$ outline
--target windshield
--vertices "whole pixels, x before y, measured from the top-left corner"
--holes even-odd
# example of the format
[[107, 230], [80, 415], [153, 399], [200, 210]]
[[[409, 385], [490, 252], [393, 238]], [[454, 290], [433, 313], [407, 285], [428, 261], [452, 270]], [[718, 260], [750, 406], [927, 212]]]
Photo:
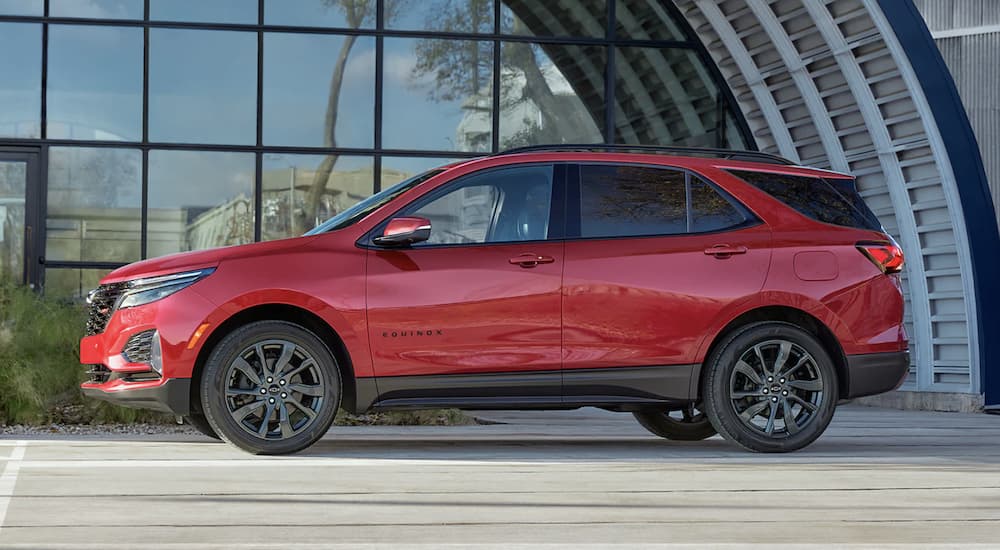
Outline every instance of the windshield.
[[401, 182], [387, 189], [381, 191], [365, 199], [324, 222], [306, 233], [305, 235], [313, 235], [343, 228], [352, 225], [365, 217], [372, 212], [406, 191], [444, 171], [443, 169], [438, 168], [423, 173]]

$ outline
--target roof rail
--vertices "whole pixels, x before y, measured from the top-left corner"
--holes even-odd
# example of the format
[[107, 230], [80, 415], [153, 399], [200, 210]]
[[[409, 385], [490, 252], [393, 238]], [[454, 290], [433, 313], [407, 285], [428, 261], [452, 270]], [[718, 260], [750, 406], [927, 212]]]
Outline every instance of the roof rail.
[[553, 144], [551, 145], [537, 145], [508, 149], [495, 154], [494, 156], [534, 152], [576, 152], [601, 151], [650, 153], [715, 158], [752, 162], [787, 165], [796, 165], [797, 163], [781, 156], [757, 151], [735, 150], [694, 147], [611, 144]]

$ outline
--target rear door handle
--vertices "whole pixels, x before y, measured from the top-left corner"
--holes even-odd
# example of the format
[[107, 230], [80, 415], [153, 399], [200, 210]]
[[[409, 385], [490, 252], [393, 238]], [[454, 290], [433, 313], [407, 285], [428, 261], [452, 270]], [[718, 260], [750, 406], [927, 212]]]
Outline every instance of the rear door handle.
[[705, 255], [712, 255], [718, 258], [725, 258], [737, 254], [744, 254], [748, 252], [748, 247], [740, 245], [736, 246], [732, 246], [727, 244], [718, 244], [704, 250]]
[[523, 268], [531, 268], [541, 264], [549, 264], [555, 261], [554, 257], [538, 255], [530, 253], [526, 253], [509, 259], [509, 263], [513, 265], [518, 265]]

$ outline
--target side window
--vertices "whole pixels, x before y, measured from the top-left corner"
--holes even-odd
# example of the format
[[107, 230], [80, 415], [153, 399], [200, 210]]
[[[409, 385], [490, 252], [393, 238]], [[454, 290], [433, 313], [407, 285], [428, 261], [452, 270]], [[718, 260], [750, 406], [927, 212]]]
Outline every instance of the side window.
[[403, 214], [424, 217], [431, 221], [431, 237], [426, 241], [413, 247], [448, 244], [475, 244], [542, 240], [547, 239], [554, 167], [550, 165], [532, 165], [492, 170], [471, 175], [450, 186], [445, 194], [426, 202], [418, 203]]
[[677, 170], [623, 165], [582, 165], [580, 178], [581, 210], [581, 237], [611, 237], [657, 235], [685, 233], [687, 229], [685, 174]]
[[742, 224], [747, 220], [746, 216], [741, 212], [728, 200], [708, 184], [692, 176], [690, 180], [690, 224], [689, 231], [694, 233], [718, 231]]

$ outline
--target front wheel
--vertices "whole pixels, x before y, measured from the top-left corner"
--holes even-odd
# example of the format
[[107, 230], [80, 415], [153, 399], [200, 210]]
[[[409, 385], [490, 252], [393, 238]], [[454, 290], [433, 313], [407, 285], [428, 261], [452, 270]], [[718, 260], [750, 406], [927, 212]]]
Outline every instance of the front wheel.
[[726, 340], [706, 362], [702, 388], [707, 415], [712, 424], [723, 437], [749, 450], [757, 452], [786, 452], [801, 449], [816, 440], [825, 430], [832, 419], [838, 398], [838, 382], [833, 363], [825, 349], [813, 335], [797, 326], [781, 322], [763, 322], [746, 326]]
[[341, 393], [341, 377], [335, 358], [324, 343], [312, 333], [297, 325], [282, 321], [260, 321], [238, 328], [221, 340], [208, 358], [202, 378], [201, 401], [205, 416], [214, 431], [226, 441], [246, 451], [256, 454], [288, 454], [304, 449], [319, 440], [328, 430], [340, 405]]
[[203, 414], [193, 412], [189, 415], [184, 417], [185, 422], [193, 427], [202, 434], [210, 438], [217, 440], [221, 439], [208, 422]]
[[716, 431], [703, 411], [700, 403], [696, 404], [692, 403], [680, 409], [674, 410], [643, 410], [632, 413], [639, 423], [650, 432], [660, 437], [672, 440], [683, 441], [696, 441], [705, 439], [715, 435]]

